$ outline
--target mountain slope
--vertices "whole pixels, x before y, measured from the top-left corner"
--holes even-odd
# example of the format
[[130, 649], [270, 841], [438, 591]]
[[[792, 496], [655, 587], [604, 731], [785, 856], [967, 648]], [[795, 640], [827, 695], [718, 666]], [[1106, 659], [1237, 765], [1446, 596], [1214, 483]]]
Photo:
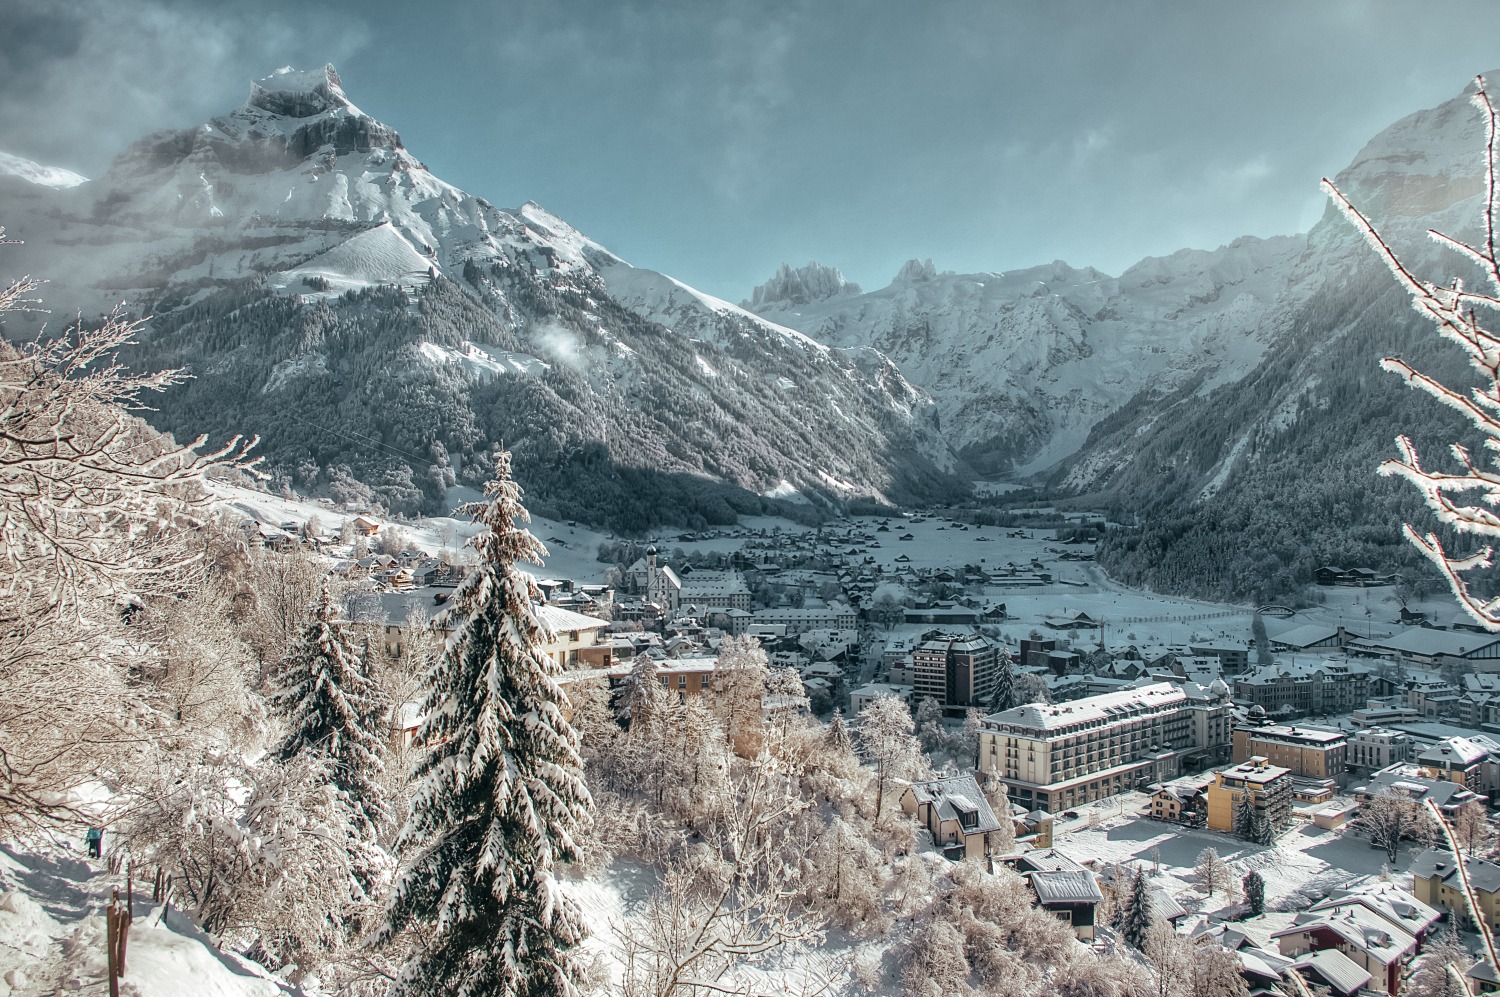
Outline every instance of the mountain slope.
[[1184, 250], [1169, 257], [1144, 260], [1118, 277], [1060, 262], [1007, 273], [939, 274], [929, 261], [909, 261], [888, 287], [862, 294], [798, 294], [786, 268], [751, 300], [758, 314], [835, 346], [873, 348], [890, 357], [914, 384], [935, 399], [946, 438], [966, 461], [985, 474], [1025, 474], [1048, 468], [1078, 449], [1095, 423], [1148, 385], [1205, 387], [1239, 378], [1254, 366], [1280, 329], [1266, 319], [1286, 289], [1287, 276], [1306, 245], [1300, 236], [1263, 240], [1247, 237], [1212, 252]]
[[120, 154], [103, 178], [64, 191], [0, 182], [0, 218], [29, 245], [5, 265], [58, 277], [47, 293], [50, 304], [93, 312], [123, 298], [153, 319], [140, 364], [186, 366], [196, 378], [164, 399], [152, 421], [179, 434], [259, 432], [272, 473], [303, 488], [376, 499], [398, 512], [442, 511], [448, 486], [483, 481], [491, 448], [509, 446], [538, 509], [630, 529], [666, 520], [717, 521], [764, 506], [760, 493], [911, 499], [944, 494], [958, 484], [930, 402], [878, 354], [833, 350], [655, 272], [632, 267], [536, 204], [505, 210], [444, 183], [403, 147], [398, 132], [355, 107], [331, 66], [311, 73], [285, 69], [254, 85], [246, 105], [194, 129], [150, 135]]
[[[1450, 384], [1472, 383], [1472, 373], [1457, 350], [1440, 342], [1354, 229], [1330, 209], [1308, 238], [1308, 250], [1289, 277], [1290, 292], [1266, 320], [1288, 330], [1250, 375], [1204, 396], [1148, 389], [1095, 428], [1084, 448], [1059, 471], [1055, 483], [1143, 522], [1141, 529], [1112, 537], [1100, 551], [1100, 561], [1123, 582], [1226, 598], [1277, 597], [1311, 583], [1313, 569], [1326, 562], [1406, 571], [1409, 581], [1430, 585], [1436, 579], [1399, 535], [1401, 521], [1432, 525], [1413, 488], [1374, 474], [1379, 461], [1394, 454], [1393, 438], [1401, 431], [1412, 434], [1432, 462], [1442, 461], [1447, 443], [1472, 436], [1462, 419], [1378, 369], [1379, 357], [1397, 353]], [[1428, 228], [1472, 236], [1482, 191], [1483, 125], [1477, 113], [1464, 95], [1395, 123], [1370, 142], [1336, 181], [1418, 271], [1430, 277], [1468, 276], [1456, 255], [1441, 251], [1425, 236]]]

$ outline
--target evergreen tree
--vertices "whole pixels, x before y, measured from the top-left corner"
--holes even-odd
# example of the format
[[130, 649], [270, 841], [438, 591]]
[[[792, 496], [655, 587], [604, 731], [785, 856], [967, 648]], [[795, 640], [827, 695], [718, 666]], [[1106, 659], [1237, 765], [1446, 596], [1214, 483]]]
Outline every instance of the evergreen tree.
[[1252, 635], [1256, 652], [1256, 666], [1264, 666], [1272, 664], [1273, 660], [1266, 626], [1262, 613], [1256, 612], [1252, 620]]
[[429, 674], [421, 741], [428, 746], [417, 768], [418, 783], [408, 821], [399, 838], [405, 865], [392, 897], [384, 937], [420, 925], [423, 937], [403, 971], [397, 992], [458, 997], [574, 995], [579, 969], [571, 950], [585, 932], [578, 906], [559, 888], [554, 867], [576, 854], [576, 837], [588, 823], [591, 799], [583, 778], [576, 734], [560, 712], [566, 698], [553, 677], [560, 668], [538, 650], [545, 634], [534, 607], [541, 599], [533, 577], [515, 566], [521, 561], [539, 562], [546, 549], [518, 523], [529, 519], [512, 476], [509, 452], [496, 456], [497, 476], [485, 489], [489, 501], [468, 504], [462, 511], [487, 528], [471, 541], [480, 563], [453, 594], [442, 622], [452, 629], [445, 650]]
[[309, 753], [325, 758], [328, 775], [345, 814], [354, 899], [369, 898], [385, 879], [391, 862], [377, 841], [392, 818], [381, 787], [386, 719], [390, 704], [355, 647], [355, 639], [341, 616], [325, 579], [309, 620], [282, 660], [271, 700], [287, 719], [287, 731], [274, 753], [284, 763]]
[[995, 682], [989, 705], [991, 712], [999, 712], [1009, 709], [1014, 703], [1014, 674], [1012, 660], [1009, 650], [1003, 646], [999, 648]]
[[1249, 911], [1249, 916], [1254, 917], [1262, 915], [1265, 911], [1265, 883], [1263, 878], [1256, 870], [1252, 870], [1243, 877], [1242, 884]]
[[1243, 794], [1234, 804], [1232, 823], [1234, 833], [1241, 838], [1254, 841], [1256, 837], [1257, 823], [1254, 808], [1250, 801], [1248, 794]]
[[1130, 892], [1121, 912], [1120, 921], [1120, 931], [1127, 943], [1138, 950], [1142, 949], [1146, 942], [1150, 929], [1152, 918], [1148, 883], [1143, 869], [1137, 869], [1131, 885]]
[[825, 740], [828, 746], [836, 752], [843, 753], [853, 750], [852, 741], [845, 722], [842, 709], [835, 709], [825, 736]]

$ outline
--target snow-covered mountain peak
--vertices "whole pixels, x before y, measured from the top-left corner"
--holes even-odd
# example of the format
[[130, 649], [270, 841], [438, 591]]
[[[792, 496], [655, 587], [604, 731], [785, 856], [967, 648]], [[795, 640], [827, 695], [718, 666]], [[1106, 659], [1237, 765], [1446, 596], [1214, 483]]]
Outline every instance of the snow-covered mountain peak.
[[915, 283], [933, 280], [937, 275], [932, 259], [921, 260], [915, 258], [906, 262], [899, 271], [894, 279], [893, 283]]
[[291, 67], [282, 67], [269, 76], [253, 83], [247, 105], [286, 117], [303, 118], [340, 108], [347, 109], [356, 114], [360, 113], [343, 91], [341, 78], [330, 63], [320, 69], [307, 71], [298, 70]]
[[[1471, 103], [1475, 88], [1472, 80], [1461, 93], [1437, 106], [1412, 113], [1379, 132], [1335, 178], [1339, 188], [1371, 218], [1415, 218], [1433, 214], [1482, 191], [1482, 152], [1485, 141], [1485, 116]], [[1492, 91], [1500, 87], [1500, 71], [1485, 75]]]
[[742, 303], [742, 307], [754, 311], [774, 305], [798, 305], [842, 295], [854, 295], [862, 293], [860, 286], [848, 280], [839, 269], [810, 260], [805, 266], [794, 268], [784, 261], [770, 280], [755, 288], [750, 299]]
[[88, 178], [66, 169], [41, 165], [29, 160], [0, 151], [0, 176], [13, 176], [39, 186], [60, 189], [72, 188], [88, 182]]

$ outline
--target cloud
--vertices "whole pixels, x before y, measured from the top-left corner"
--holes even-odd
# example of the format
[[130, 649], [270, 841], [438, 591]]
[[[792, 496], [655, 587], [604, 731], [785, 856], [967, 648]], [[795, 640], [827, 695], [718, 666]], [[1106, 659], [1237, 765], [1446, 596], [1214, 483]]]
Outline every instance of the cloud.
[[548, 359], [578, 371], [585, 370], [586, 358], [583, 345], [575, 332], [554, 323], [547, 323], [534, 328], [530, 334], [531, 341], [536, 349]]
[[712, 106], [720, 128], [717, 155], [709, 167], [715, 170], [711, 186], [720, 196], [738, 201], [758, 186], [757, 181], [765, 177], [767, 159], [775, 154], [771, 137], [776, 118], [794, 92], [788, 78], [789, 62], [798, 31], [798, 12], [753, 22], [735, 14], [719, 19], [713, 30], [713, 58], [709, 69], [714, 82]]
[[0, 39], [0, 77], [6, 81], [4, 99], [0, 101], [0, 150], [97, 176], [123, 147], [146, 132], [160, 128], [187, 126], [234, 107], [247, 94], [249, 81], [287, 63], [315, 64], [346, 59], [369, 42], [369, 30], [356, 18], [298, 10], [293, 17], [279, 17], [269, 10], [234, 10], [225, 5], [204, 8], [173, 0], [80, 0], [61, 5], [51, 0], [14, 0]]

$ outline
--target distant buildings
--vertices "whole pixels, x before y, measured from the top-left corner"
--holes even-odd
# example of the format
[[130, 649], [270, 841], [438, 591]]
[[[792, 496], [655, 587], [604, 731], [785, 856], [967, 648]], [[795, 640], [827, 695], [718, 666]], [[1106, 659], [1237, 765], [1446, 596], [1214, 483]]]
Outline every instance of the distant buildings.
[[1233, 730], [1233, 761], [1243, 763], [1255, 756], [1266, 757], [1271, 764], [1287, 768], [1296, 776], [1318, 779], [1338, 778], [1346, 772], [1348, 745], [1347, 736], [1341, 731], [1279, 724], [1260, 724], [1250, 723]]
[[1358, 772], [1369, 772], [1385, 768], [1409, 760], [1412, 748], [1412, 740], [1408, 734], [1379, 727], [1357, 729], [1349, 739], [1348, 764], [1351, 769]]
[[1235, 698], [1246, 705], [1262, 707], [1269, 716], [1294, 717], [1346, 713], [1366, 705], [1369, 695], [1369, 673], [1363, 665], [1331, 659], [1316, 662], [1298, 661], [1263, 666], [1237, 677], [1235, 683]]

